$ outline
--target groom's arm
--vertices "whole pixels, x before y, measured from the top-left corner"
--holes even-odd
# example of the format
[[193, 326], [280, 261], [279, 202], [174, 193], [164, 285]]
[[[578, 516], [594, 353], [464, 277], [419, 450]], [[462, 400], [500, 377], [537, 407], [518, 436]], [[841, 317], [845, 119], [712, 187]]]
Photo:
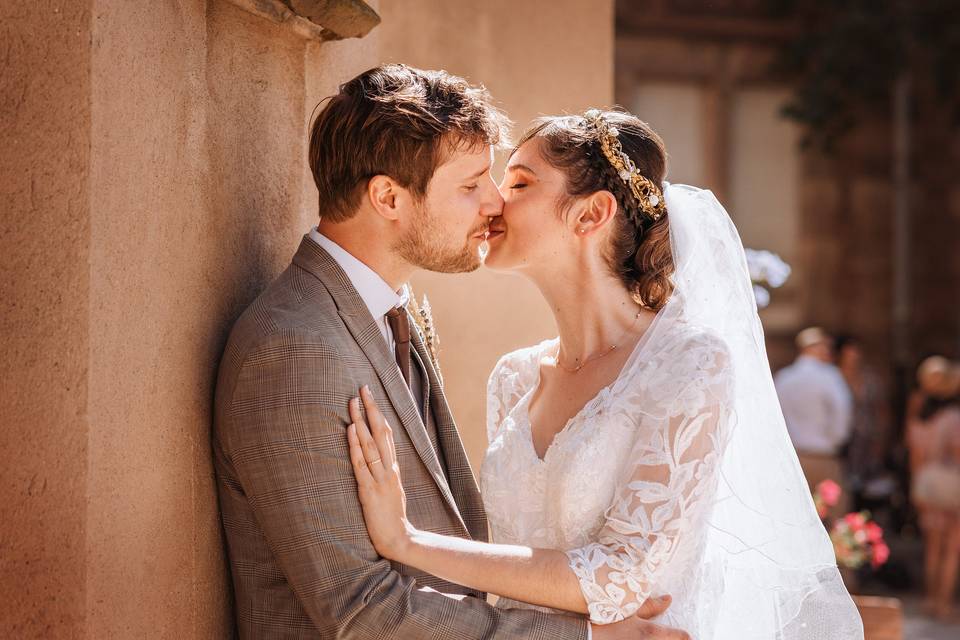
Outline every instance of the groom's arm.
[[525, 610], [502, 610], [476, 598], [451, 599], [435, 591], [420, 589], [414, 579], [392, 570], [390, 562], [378, 555], [367, 534], [349, 456], [346, 433], [348, 401], [357, 387], [335, 351], [306, 332], [288, 331], [269, 337], [244, 358], [221, 423], [221, 440], [260, 528], [282, 573], [315, 626], [324, 636], [350, 638], [479, 638], [586, 638], [586, 620]]

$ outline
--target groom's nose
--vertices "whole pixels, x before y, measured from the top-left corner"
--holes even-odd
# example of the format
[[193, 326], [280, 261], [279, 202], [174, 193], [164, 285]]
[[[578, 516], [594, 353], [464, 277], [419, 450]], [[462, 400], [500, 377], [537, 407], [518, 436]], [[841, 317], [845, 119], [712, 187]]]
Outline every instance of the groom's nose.
[[487, 217], [497, 217], [501, 215], [503, 210], [504, 202], [503, 198], [497, 186], [491, 178], [488, 183], [484, 187], [484, 191], [483, 198], [481, 202], [480, 213]]

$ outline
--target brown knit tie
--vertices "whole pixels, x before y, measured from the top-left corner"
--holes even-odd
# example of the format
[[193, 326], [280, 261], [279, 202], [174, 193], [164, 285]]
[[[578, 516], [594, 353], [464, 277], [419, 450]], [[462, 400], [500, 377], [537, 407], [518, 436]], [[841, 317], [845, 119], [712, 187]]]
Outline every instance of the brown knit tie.
[[410, 385], [410, 342], [411, 338], [409, 322], [407, 314], [403, 308], [398, 307], [390, 310], [386, 315], [389, 324], [393, 333], [395, 344], [395, 357], [404, 379], [408, 386]]

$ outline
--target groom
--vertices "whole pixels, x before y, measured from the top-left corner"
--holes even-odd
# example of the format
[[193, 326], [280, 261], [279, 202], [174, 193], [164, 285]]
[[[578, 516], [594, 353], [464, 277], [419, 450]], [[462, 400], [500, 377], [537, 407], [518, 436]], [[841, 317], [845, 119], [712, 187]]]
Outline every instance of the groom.
[[[474, 271], [480, 265], [479, 248], [491, 218], [500, 215], [502, 200], [490, 174], [492, 148], [502, 140], [507, 122], [483, 90], [447, 73], [390, 65], [372, 69], [344, 84], [313, 123], [308, 156], [319, 193], [320, 223], [304, 237], [289, 267], [247, 309], [233, 327], [220, 366], [216, 392], [213, 452], [235, 595], [238, 631], [241, 638], [561, 638], [682, 638], [686, 635], [636, 618], [592, 629], [584, 619], [529, 610], [500, 610], [488, 604], [483, 594], [379, 557], [367, 534], [351, 466], [346, 432], [349, 400], [368, 384], [393, 430], [410, 521], [420, 529], [486, 541], [487, 525], [478, 490], [444, 395], [432, 355], [407, 308], [403, 284], [418, 268], [447, 273]], [[661, 614], [664, 604], [651, 602], [643, 609], [644, 618]]]

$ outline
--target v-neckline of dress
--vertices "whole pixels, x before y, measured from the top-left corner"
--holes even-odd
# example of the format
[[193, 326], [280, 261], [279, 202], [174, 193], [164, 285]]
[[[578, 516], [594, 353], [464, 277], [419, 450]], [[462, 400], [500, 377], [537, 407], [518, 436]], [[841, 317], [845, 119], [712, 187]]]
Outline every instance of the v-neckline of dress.
[[[648, 341], [662, 314], [658, 311], [634, 347], [615, 378], [609, 383], [603, 387], [593, 396], [573, 415], [569, 418], [561, 429], [555, 433], [553, 438], [545, 450], [542, 458], [538, 453], [533, 440], [532, 422], [529, 410], [529, 406], [533, 396], [540, 385], [541, 379], [540, 359], [546, 354], [542, 351], [537, 354], [535, 377], [531, 386], [517, 404], [514, 410], [522, 410], [523, 424], [526, 431], [523, 435], [534, 460], [539, 467], [546, 464], [554, 447], [570, 429], [571, 425], [593, 405], [611, 392], [613, 388], [635, 364], [636, 358]], [[559, 348], [559, 336], [546, 341], [549, 349]]]

